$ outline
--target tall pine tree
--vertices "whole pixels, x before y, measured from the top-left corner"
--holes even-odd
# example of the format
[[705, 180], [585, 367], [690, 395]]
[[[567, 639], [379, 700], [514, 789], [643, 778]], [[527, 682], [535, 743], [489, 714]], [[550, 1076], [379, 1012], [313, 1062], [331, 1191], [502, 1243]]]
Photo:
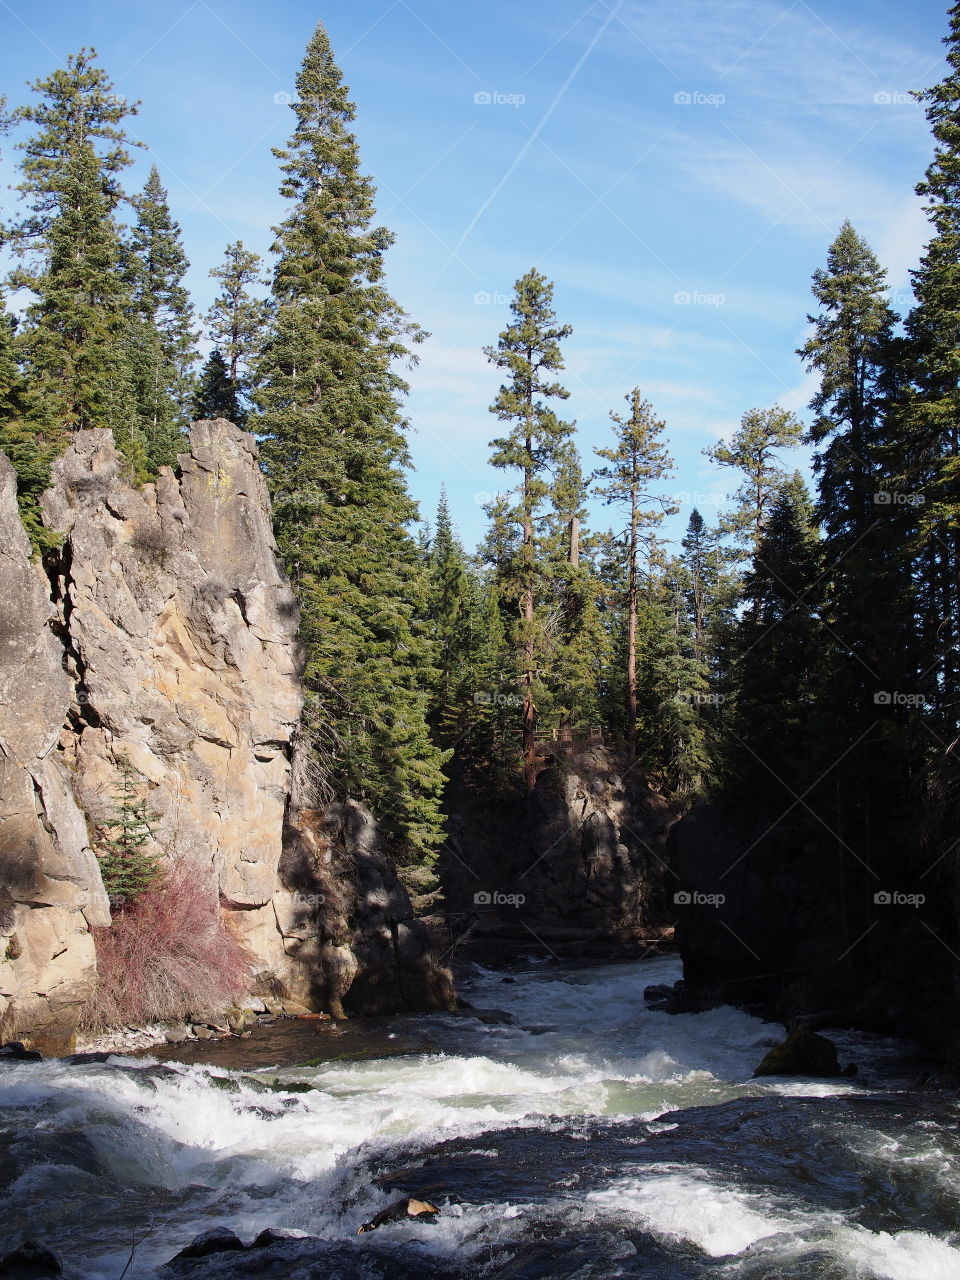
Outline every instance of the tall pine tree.
[[84, 49], [68, 58], [67, 67], [31, 84], [41, 101], [17, 110], [15, 120], [36, 126], [31, 137], [18, 145], [23, 152], [21, 192], [29, 206], [27, 214], [12, 230], [12, 243], [22, 262], [10, 279], [33, 296], [15, 342], [26, 375], [27, 419], [37, 438], [37, 452], [30, 465], [48, 466], [50, 454], [63, 447], [65, 432], [92, 427], [110, 427], [132, 462], [139, 454], [129, 363], [129, 289], [121, 271], [122, 246], [114, 213], [123, 196], [118, 176], [130, 162], [128, 137], [122, 123], [137, 110], [115, 94], [108, 76], [96, 63], [96, 51]]
[[517, 568], [519, 625], [516, 630], [522, 685], [522, 745], [524, 780], [529, 791], [536, 778], [538, 652], [542, 649], [542, 619], [538, 619], [536, 607], [538, 582], [537, 525], [540, 509], [550, 487], [547, 475], [556, 464], [559, 449], [572, 433], [572, 427], [558, 418], [548, 401], [568, 398], [568, 391], [549, 376], [564, 367], [560, 344], [572, 331], [571, 326], [557, 324], [553, 304], [553, 285], [533, 268], [517, 281], [511, 307], [513, 320], [500, 334], [497, 346], [485, 348], [489, 361], [509, 375], [490, 408], [499, 420], [513, 424], [508, 434], [491, 441], [493, 467], [520, 472], [520, 489], [510, 515], [521, 528], [522, 540]]
[[594, 451], [610, 464], [597, 472], [597, 478], [603, 482], [596, 491], [608, 503], [623, 507], [627, 516], [627, 526], [623, 538], [623, 554], [626, 566], [626, 716], [627, 750], [631, 761], [635, 760], [638, 705], [637, 690], [637, 632], [641, 543], [646, 531], [655, 529], [671, 509], [668, 499], [654, 492], [657, 484], [673, 473], [673, 462], [662, 439], [665, 423], [655, 417], [652, 405], [644, 399], [638, 387], [626, 397], [631, 409], [629, 417], [610, 413], [614, 424], [615, 446]]
[[432, 646], [415, 620], [426, 612], [427, 582], [421, 555], [407, 528], [417, 515], [403, 475], [408, 458], [399, 398], [406, 388], [394, 364], [409, 355], [408, 343], [422, 337], [383, 286], [383, 256], [393, 237], [373, 224], [375, 191], [371, 180], [361, 172], [356, 139], [350, 128], [355, 113], [323, 27], [317, 26], [297, 79], [296, 124], [288, 146], [276, 152], [283, 173], [281, 192], [290, 208], [275, 234], [274, 323], [257, 365], [259, 414], [252, 426], [262, 438], [279, 544], [300, 602], [307, 657], [305, 680], [313, 704], [312, 722], [325, 725], [325, 766], [337, 790], [368, 798], [402, 860], [429, 860], [444, 836], [440, 805], [445, 755], [430, 742], [426, 719], [429, 690], [434, 679]]

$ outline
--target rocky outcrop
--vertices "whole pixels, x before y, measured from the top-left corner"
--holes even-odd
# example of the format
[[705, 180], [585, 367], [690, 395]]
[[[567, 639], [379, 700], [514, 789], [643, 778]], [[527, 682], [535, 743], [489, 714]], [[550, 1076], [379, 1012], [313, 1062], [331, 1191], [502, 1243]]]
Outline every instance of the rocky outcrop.
[[0, 473], [0, 597], [4, 606], [0, 677], [0, 1031], [54, 1051], [65, 1047], [95, 980], [95, 951], [90, 929], [109, 925], [111, 916], [93, 847], [109, 830], [120, 785], [120, 761], [132, 764], [151, 815], [155, 852], [192, 869], [199, 895], [207, 892], [252, 959], [251, 984], [263, 993], [296, 997], [319, 1009], [441, 1007], [452, 998], [390, 861], [380, 853], [373, 821], [359, 806], [340, 806], [327, 814], [291, 804], [293, 745], [302, 704], [297, 602], [279, 567], [268, 496], [253, 438], [225, 421], [195, 423], [176, 470], [162, 469], [155, 483], [137, 489], [127, 481], [109, 431], [80, 431], [57, 463], [43, 505], [45, 524], [64, 539], [47, 577], [34, 562], [17, 512], [13, 473], [5, 458]]
[[300, 660], [295, 599], [279, 568], [272, 534], [269, 501], [252, 438], [225, 421], [196, 423], [176, 474], [165, 468], [155, 483], [136, 490], [122, 477], [112, 435], [106, 430], [80, 432], [53, 470], [53, 486], [44, 499], [45, 523], [65, 535], [61, 577], [56, 585], [77, 701], [61, 749], [73, 772], [74, 790], [94, 831], [108, 823], [118, 785], [117, 759], [124, 754], [149, 785], [157, 845], [171, 857], [195, 865], [199, 884], [215, 885], [231, 925], [263, 969], [283, 979], [289, 966], [273, 911], [290, 774], [290, 742], [300, 714]]
[[613, 750], [596, 741], [578, 746], [560, 747], [539, 776], [533, 794], [501, 797], [494, 803], [463, 778], [456, 780], [450, 794], [450, 838], [441, 862], [448, 908], [464, 929], [472, 925], [471, 938], [513, 938], [557, 953], [626, 952], [669, 938], [664, 885], [666, 867], [663, 855], [667, 835], [677, 815], [673, 806], [649, 787], [637, 769], [629, 769]]
[[378, 830], [368, 810], [353, 800], [319, 809], [301, 808], [292, 815], [281, 872], [287, 892], [276, 900], [281, 930], [288, 952], [300, 962], [294, 991], [306, 1002], [341, 1017], [344, 1013], [383, 1014], [400, 1009], [414, 1010], [455, 1009], [456, 997], [450, 975], [436, 960], [425, 923], [415, 917], [408, 894], [392, 862], [382, 853]]

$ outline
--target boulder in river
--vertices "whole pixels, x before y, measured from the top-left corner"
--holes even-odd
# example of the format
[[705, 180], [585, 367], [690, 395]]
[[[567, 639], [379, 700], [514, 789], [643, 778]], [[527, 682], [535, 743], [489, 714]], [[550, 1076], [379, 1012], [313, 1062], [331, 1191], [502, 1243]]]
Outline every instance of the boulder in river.
[[0, 1060], [17, 1062], [30, 1061], [40, 1061], [44, 1058], [40, 1051], [26, 1048], [22, 1042], [15, 1041], [4, 1044], [0, 1050]]
[[208, 1230], [196, 1236], [189, 1246], [176, 1255], [171, 1261], [175, 1262], [180, 1259], [204, 1258], [213, 1254], [242, 1251], [245, 1247], [239, 1237], [229, 1228], [217, 1227]]
[[429, 1202], [413, 1198], [404, 1198], [395, 1202], [376, 1215], [368, 1222], [361, 1225], [356, 1234], [367, 1233], [390, 1223], [406, 1220], [412, 1220], [432, 1222], [440, 1212], [439, 1208]]
[[63, 1268], [59, 1257], [48, 1248], [26, 1239], [18, 1248], [0, 1258], [0, 1279], [5, 1280], [45, 1280], [63, 1275]]
[[816, 1033], [806, 1025], [799, 1025], [781, 1044], [771, 1048], [753, 1073], [755, 1077], [773, 1075], [805, 1076], [829, 1078], [841, 1075], [835, 1044], [827, 1038]]

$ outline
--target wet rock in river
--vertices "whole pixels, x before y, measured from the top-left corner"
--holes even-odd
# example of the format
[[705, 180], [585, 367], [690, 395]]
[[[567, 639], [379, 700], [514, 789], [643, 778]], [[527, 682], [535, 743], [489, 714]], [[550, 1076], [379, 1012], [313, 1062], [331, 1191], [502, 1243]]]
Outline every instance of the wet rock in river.
[[785, 1041], [769, 1050], [754, 1072], [754, 1076], [782, 1075], [830, 1078], [841, 1075], [835, 1044], [827, 1038], [816, 1033], [806, 1025], [801, 1025], [788, 1035]]
[[245, 1247], [240, 1239], [232, 1230], [222, 1227], [216, 1227], [197, 1235], [189, 1245], [171, 1260], [175, 1262], [181, 1259], [203, 1258], [215, 1254], [242, 1251]]
[[26, 1240], [20, 1246], [0, 1259], [0, 1279], [5, 1280], [45, 1280], [63, 1275], [63, 1268], [60, 1258], [49, 1249], [32, 1241]]
[[250, 1249], [262, 1249], [284, 1241], [291, 1240], [309, 1239], [308, 1233], [296, 1229], [284, 1228], [267, 1228], [260, 1232], [250, 1245]]
[[359, 1228], [357, 1234], [367, 1233], [387, 1224], [407, 1220], [433, 1222], [441, 1210], [430, 1202], [408, 1197], [396, 1201]]
[[0, 1050], [0, 1061], [14, 1062], [35, 1061], [41, 1061], [44, 1055], [39, 1051], [26, 1048], [23, 1043], [14, 1041], [4, 1044]]

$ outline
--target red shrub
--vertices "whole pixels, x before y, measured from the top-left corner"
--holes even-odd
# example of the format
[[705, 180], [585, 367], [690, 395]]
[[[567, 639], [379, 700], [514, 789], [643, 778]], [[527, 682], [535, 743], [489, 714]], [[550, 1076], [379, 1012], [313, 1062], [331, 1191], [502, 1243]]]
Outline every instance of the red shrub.
[[223, 1009], [240, 993], [250, 989], [251, 957], [220, 923], [217, 900], [203, 874], [185, 863], [174, 867], [131, 906], [115, 913], [112, 926], [93, 930], [98, 960], [98, 980], [95, 995], [83, 1014], [82, 1026], [95, 1032], [111, 1027], [182, 1018], [190, 1011]]

